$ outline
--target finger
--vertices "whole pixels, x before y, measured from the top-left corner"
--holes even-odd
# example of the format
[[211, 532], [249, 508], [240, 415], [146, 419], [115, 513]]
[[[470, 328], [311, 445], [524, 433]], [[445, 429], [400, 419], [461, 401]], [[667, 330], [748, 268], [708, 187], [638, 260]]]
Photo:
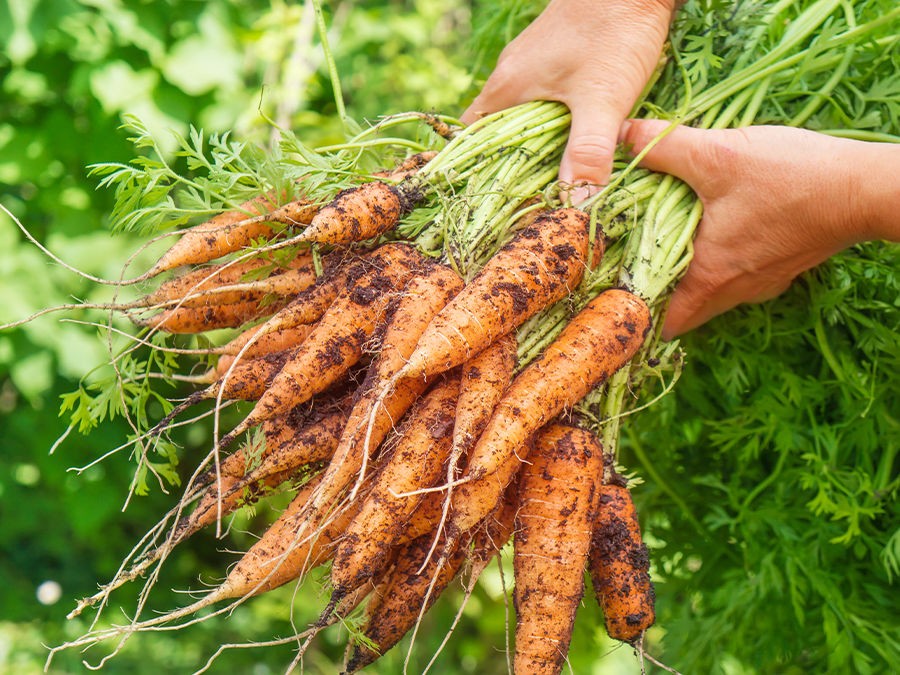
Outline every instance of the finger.
[[[644, 168], [673, 175], [692, 185], [703, 176], [703, 171], [698, 166], [697, 157], [702, 155], [702, 150], [710, 141], [710, 131], [680, 125], [670, 130], [671, 123], [664, 120], [635, 120], [626, 120], [622, 127], [619, 139], [632, 155], [637, 155], [654, 143], [639, 164]], [[666, 136], [660, 136], [667, 131]]]
[[569, 105], [572, 116], [569, 139], [560, 165], [559, 176], [560, 182], [564, 185], [575, 186], [568, 195], [574, 204], [584, 200], [608, 182], [610, 174], [620, 126], [627, 112], [617, 110], [601, 102], [580, 101]]

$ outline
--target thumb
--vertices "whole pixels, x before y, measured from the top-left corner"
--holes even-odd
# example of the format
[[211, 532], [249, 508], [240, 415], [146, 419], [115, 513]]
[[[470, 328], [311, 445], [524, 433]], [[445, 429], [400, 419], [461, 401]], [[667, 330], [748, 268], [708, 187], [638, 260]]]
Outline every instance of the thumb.
[[615, 110], [601, 102], [584, 103], [578, 104], [574, 103], [569, 106], [572, 117], [568, 142], [561, 161], [559, 172], [560, 182], [564, 185], [574, 186], [569, 195], [574, 203], [582, 201], [591, 195], [598, 187], [607, 183], [611, 172], [619, 128], [626, 114]]
[[683, 180], [696, 189], [696, 182], [703, 177], [704, 173], [698, 165], [698, 158], [709, 139], [709, 131], [686, 126], [674, 126], [665, 120], [645, 119], [625, 120], [619, 135], [620, 141], [632, 155], [637, 155], [654, 143], [639, 164], [644, 168], [672, 175]]
[[690, 267], [685, 276], [676, 287], [672, 295], [665, 317], [662, 330], [662, 338], [667, 341], [672, 339], [700, 325], [713, 315], [708, 307], [708, 292], [691, 277]]

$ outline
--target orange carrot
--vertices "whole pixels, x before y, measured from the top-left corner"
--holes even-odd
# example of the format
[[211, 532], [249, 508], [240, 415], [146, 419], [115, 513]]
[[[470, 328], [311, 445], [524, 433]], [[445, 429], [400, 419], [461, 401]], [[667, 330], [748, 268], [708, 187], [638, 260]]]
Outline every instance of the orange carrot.
[[[265, 592], [300, 577], [308, 571], [327, 561], [333, 556], [334, 546], [357, 511], [359, 503], [341, 506], [334, 514], [320, 514], [317, 519], [311, 521], [301, 516], [313, 491], [304, 489], [265, 533], [244, 555], [230, 571], [223, 585], [227, 590], [220, 592], [229, 594], [218, 599]], [[310, 485], [312, 489], [322, 481], [318, 476]]]
[[451, 448], [454, 416], [459, 389], [459, 376], [437, 383], [406, 417], [397, 432], [397, 442], [360, 510], [348, 527], [344, 539], [336, 551], [331, 577], [334, 596], [340, 597], [381, 570], [388, 553], [411, 514], [423, 500], [424, 493], [407, 496], [396, 496], [431, 487], [442, 473]]
[[295, 470], [303, 465], [328, 460], [332, 457], [349, 414], [349, 410], [341, 406], [337, 406], [330, 410], [316, 415], [311, 422], [299, 429], [293, 431], [290, 436], [279, 443], [267, 440], [266, 449], [256, 466], [246, 472], [244, 483], [251, 483], [281, 472]]
[[472, 358], [503, 335], [509, 333], [537, 312], [569, 294], [579, 283], [584, 272], [589, 248], [589, 218], [577, 209], [568, 208], [546, 213], [518, 234], [515, 239], [497, 253], [476, 276], [432, 322], [423, 334], [403, 373], [407, 377], [420, 377], [442, 372]]
[[[188, 229], [181, 233], [179, 240], [170, 248], [143, 277], [151, 277], [180, 266], [204, 263], [238, 250], [257, 238], [271, 236], [273, 231], [268, 222], [247, 216], [248, 212], [265, 213], [274, 210], [277, 206], [272, 195], [263, 195], [242, 203], [238, 209], [218, 214], [208, 221]], [[248, 220], [253, 222], [248, 225]]]
[[437, 155], [437, 151], [424, 151], [409, 156], [392, 169], [377, 172], [372, 175], [377, 178], [385, 178], [397, 181], [401, 180], [415, 174]]
[[450, 503], [450, 513], [446, 528], [450, 540], [455, 541], [459, 534], [472, 528], [488, 516], [502, 499], [505, 492], [520, 470], [532, 447], [532, 439], [529, 438], [511, 453], [493, 472], [472, 476], [468, 476], [468, 480], [453, 488]]
[[404, 544], [430, 532], [434, 532], [441, 519], [445, 497], [441, 491], [435, 491], [426, 494], [420, 503], [411, 514], [396, 540], [395, 544]]
[[594, 522], [589, 564], [589, 570], [597, 599], [604, 612], [606, 629], [611, 638], [634, 643], [655, 621], [654, 590], [649, 573], [649, 555], [646, 545], [642, 542], [640, 527], [630, 494], [624, 485], [611, 483], [601, 487], [597, 517]]
[[590, 545], [591, 525], [596, 509], [597, 489], [603, 469], [602, 448], [591, 432], [554, 422], [539, 432], [528, 464], [522, 469], [514, 550], [515, 606], [517, 618], [515, 649], [515, 673], [555, 674], [560, 672], [567, 655], [576, 613], [584, 591], [584, 569]]
[[[476, 481], [482, 477], [487, 478], [495, 490], [502, 488], [515, 473], [528, 451], [527, 439], [546, 423], [571, 406], [624, 365], [637, 353], [650, 327], [650, 314], [646, 305], [639, 297], [620, 289], [612, 289], [600, 294], [575, 316], [545, 352], [518, 375], [507, 390], [470, 455], [465, 477]], [[457, 490], [467, 497], [454, 500], [451, 523], [457, 530], [467, 530], [486, 515], [488, 503], [471, 495], [480, 488], [463, 484]]]
[[519, 489], [518, 480], [512, 480], [503, 495], [500, 504], [480, 522], [474, 530], [472, 550], [469, 557], [472, 565], [472, 577], [476, 579], [493, 557], [509, 540], [515, 530], [516, 518], [519, 508]]
[[180, 299], [169, 302], [180, 307], [200, 307], [210, 305], [221, 305], [254, 300], [259, 302], [269, 297], [293, 297], [298, 293], [312, 286], [317, 279], [311, 263], [309, 267], [283, 271], [260, 279], [238, 282], [198, 292], [192, 292]]
[[287, 414], [266, 421], [262, 426], [264, 444], [250, 443], [243, 446], [221, 461], [217, 469], [211, 468], [196, 479], [195, 487], [207, 486], [224, 476], [238, 479], [238, 488], [262, 480], [273, 474], [296, 470], [305, 465], [326, 460], [332, 455], [349, 411], [349, 397], [345, 396], [330, 402], [320, 403], [308, 411], [299, 406]]
[[[142, 278], [149, 278], [176, 267], [207, 262], [244, 248], [255, 239], [272, 237], [277, 233], [271, 223], [286, 225], [309, 224], [302, 236], [303, 240], [337, 244], [350, 243], [373, 237], [393, 227], [403, 211], [409, 208], [396, 189], [386, 184], [376, 181], [341, 193], [328, 205], [320, 209], [319, 204], [301, 198], [278, 207], [273, 195], [264, 195], [245, 202], [238, 209], [219, 214], [206, 222], [184, 231], [179, 239]], [[415, 173], [431, 159], [434, 153], [421, 153], [408, 158], [394, 169], [384, 173], [384, 177], [390, 180], [399, 180]], [[258, 212], [256, 216], [247, 216], [248, 212]]]
[[[264, 356], [288, 350], [299, 345], [314, 329], [314, 325], [302, 325], [268, 333], [257, 337], [252, 345], [245, 350], [241, 356], [241, 361], [246, 362]], [[218, 360], [215, 367], [207, 376], [217, 378], [224, 376], [234, 362], [236, 356], [252, 337], [258, 333], [263, 324], [259, 324], [245, 331], [225, 345], [214, 351], [223, 355]]]
[[179, 307], [165, 310], [144, 319], [132, 319], [137, 325], [174, 334], [195, 334], [217, 329], [234, 328], [276, 312], [288, 304], [289, 298], [280, 297], [269, 303], [262, 303], [258, 299], [241, 301], [228, 304], [214, 304], [198, 307]]
[[261, 497], [272, 492], [277, 487], [294, 476], [297, 470], [292, 468], [281, 472], [268, 474], [261, 480], [252, 483], [241, 477], [229, 474], [222, 474], [219, 479], [204, 491], [191, 513], [180, 519], [176, 526], [171, 542], [167, 542], [170, 547], [182, 541], [201, 529], [211, 524], [221, 517], [227, 516], [242, 506], [255, 503]]
[[[205, 293], [217, 297], [213, 294], [217, 289], [247, 281], [248, 277], [266, 268], [271, 268], [270, 276], [290, 270], [302, 270], [311, 271], [311, 256], [303, 252], [287, 263], [276, 263], [268, 257], [262, 255], [242, 260], [195, 268], [163, 282], [158, 288], [144, 296], [139, 302], [143, 306], [151, 306], [175, 302], [191, 302], [196, 306]], [[189, 296], [198, 296], [187, 300], [183, 300]]]
[[257, 400], [264, 394], [268, 387], [282, 368], [290, 354], [290, 350], [286, 350], [247, 360], [236, 365], [227, 379], [217, 376], [214, 370], [210, 371], [197, 381], [205, 382], [215, 378], [209, 386], [188, 396], [184, 401], [176, 406], [149, 431], [148, 435], [155, 435], [165, 430], [173, 419], [184, 411], [201, 401], [215, 399], [219, 397], [223, 400]]
[[401, 215], [410, 208], [397, 188], [379, 181], [373, 181], [341, 192], [328, 204], [320, 209], [300, 236], [298, 240], [335, 245], [342, 245], [374, 238], [395, 227]]
[[525, 439], [550, 420], [575, 404], [596, 386], [629, 362], [641, 346], [650, 326], [650, 313], [645, 303], [637, 296], [621, 289], [611, 289], [600, 294], [575, 316], [543, 354], [516, 377], [504, 395], [474, 449], [470, 460], [469, 475], [489, 473]]
[[517, 361], [517, 341], [515, 335], [511, 333], [500, 338], [474, 358], [463, 364], [459, 397], [453, 435], [453, 452], [448, 463], [448, 484], [458, 479], [457, 471], [459, 459], [464, 452], [470, 448], [482, 433], [499, 401], [511, 382]]

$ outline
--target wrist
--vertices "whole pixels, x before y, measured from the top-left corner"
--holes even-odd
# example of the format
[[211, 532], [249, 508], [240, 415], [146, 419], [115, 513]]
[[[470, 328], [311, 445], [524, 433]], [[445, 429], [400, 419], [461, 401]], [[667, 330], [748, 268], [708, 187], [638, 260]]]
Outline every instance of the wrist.
[[860, 227], [865, 240], [886, 240], [894, 242], [900, 241], [900, 178], [900, 144], [860, 142], [857, 151], [860, 170]]

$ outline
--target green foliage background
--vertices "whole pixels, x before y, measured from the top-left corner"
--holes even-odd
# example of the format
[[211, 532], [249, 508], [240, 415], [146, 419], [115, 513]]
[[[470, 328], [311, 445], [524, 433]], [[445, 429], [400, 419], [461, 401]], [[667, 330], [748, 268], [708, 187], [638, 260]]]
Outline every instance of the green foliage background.
[[[883, 374], [900, 372], [898, 247], [873, 243], [843, 254], [803, 278], [778, 301], [732, 312], [687, 338], [688, 364], [674, 394], [632, 421], [622, 462], [645, 481], [635, 491], [655, 560], [660, 624], [649, 636], [649, 651], [683, 672], [886, 672], [900, 670], [900, 643], [896, 580], [900, 570], [897, 379]], [[189, 124], [267, 144], [271, 132], [265, 115], [312, 143], [336, 141], [341, 134], [308, 7], [285, 2], [239, 1], [15, 0], [0, 6], [0, 199], [40, 241], [69, 263], [91, 274], [114, 279], [137, 242], [105, 229], [113, 197], [85, 175], [87, 164], [130, 160], [134, 151], [118, 127], [121, 113], [136, 113], [164, 140], [169, 128], [185, 133]], [[46, 316], [0, 337], [0, 673], [39, 673], [47, 644], [56, 644], [87, 629], [85, 620], [64, 621], [70, 607], [115, 572], [121, 558], [173, 499], [156, 489], [122, 509], [134, 465], [117, 455], [80, 474], [67, 472], [122, 442], [128, 429], [111, 422], [84, 438], [72, 433], [53, 455], [46, 453], [67, 425], [57, 417], [59, 394], [72, 390], [88, 366], [105, 360], [105, 346], [94, 330]], [[401, 1], [328, 3], [332, 44], [353, 119], [412, 109], [458, 112], [503, 45], [535, 14], [540, 2]], [[184, 672], [201, 663], [221, 644], [285, 634], [290, 606], [299, 624], [314, 617], [323, 600], [313, 583], [299, 596], [286, 589], [255, 600], [226, 621], [210, 621], [183, 633], [142, 635], [107, 665], [106, 672]], [[109, 293], [50, 263], [3, 215], [0, 225], [0, 324], [75, 298], [105, 300]], [[506, 614], [500, 575], [492, 571], [480, 586], [444, 656], [439, 672], [501, 672]], [[204, 534], [173, 557], [154, 598], [159, 609], [182, 603], [182, 597], [164, 592], [218, 577], [231, 558], [217, 549], [245, 549], [259, 512], [246, 514], [224, 542]], [[602, 632], [602, 618], [589, 597], [580, 613], [570, 659], [575, 673], [626, 673], [638, 669], [630, 650], [610, 644]], [[223, 657], [213, 672], [278, 672], [291, 659], [290, 649], [238, 650]], [[439, 603], [420, 632], [413, 672], [427, 661], [453, 617], [457, 596]], [[336, 672], [346, 634], [331, 630], [306, 660], [307, 672]], [[38, 603], [35, 589], [47, 579], [60, 583], [64, 596], [51, 606]], [[209, 431], [199, 424], [184, 436], [186, 460], [200, 450]], [[64, 653], [54, 662], [53, 673], [85, 672], [78, 654]], [[404, 654], [398, 648], [371, 671], [399, 673]], [[117, 596], [125, 609], [133, 599], [126, 590]]]

